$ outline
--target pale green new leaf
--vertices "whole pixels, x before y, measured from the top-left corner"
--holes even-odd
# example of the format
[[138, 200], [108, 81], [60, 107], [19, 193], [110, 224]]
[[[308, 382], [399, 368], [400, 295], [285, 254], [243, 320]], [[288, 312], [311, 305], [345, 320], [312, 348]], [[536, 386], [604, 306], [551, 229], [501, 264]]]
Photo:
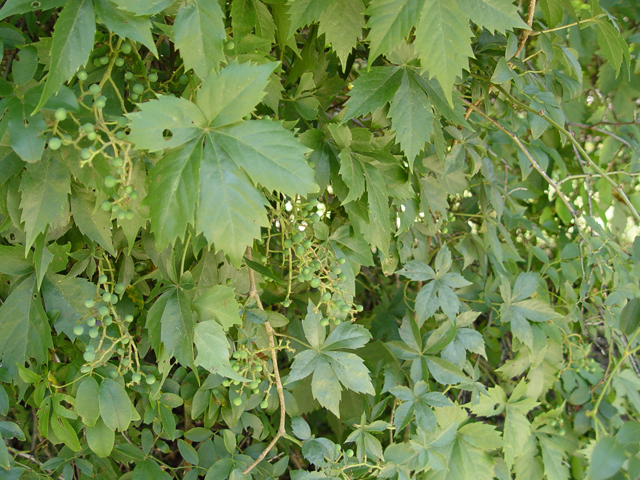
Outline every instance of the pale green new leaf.
[[247, 246], [260, 236], [260, 228], [268, 225], [265, 207], [266, 202], [262, 194], [255, 188], [245, 172], [236, 166], [224, 150], [207, 138], [200, 165], [200, 197], [196, 212], [196, 229], [203, 234], [215, 247], [217, 251], [222, 250], [231, 258], [234, 264], [239, 265]]
[[170, 356], [174, 356], [185, 367], [193, 365], [193, 351], [194, 321], [189, 300], [183, 290], [177, 288], [169, 294], [161, 319], [161, 340]]
[[216, 320], [226, 331], [234, 325], [243, 323], [239, 315], [240, 306], [236, 300], [233, 288], [221, 285], [216, 285], [197, 298], [192, 305], [193, 308], [198, 314], [200, 321]]
[[49, 321], [44, 311], [41, 299], [36, 288], [36, 275], [32, 274], [15, 288], [0, 307], [0, 324], [2, 328], [2, 335], [0, 335], [0, 358], [4, 367], [11, 373], [12, 377], [17, 377], [17, 365], [23, 366], [28, 359], [33, 358], [42, 365], [47, 359], [47, 351], [53, 346]]
[[370, 42], [370, 52], [369, 59], [371, 62], [380, 55], [388, 53], [406, 37], [415, 25], [426, 0], [372, 0], [366, 12], [370, 15], [367, 26], [371, 29], [367, 38]]
[[217, 70], [219, 63], [224, 60], [223, 46], [226, 36], [223, 13], [218, 2], [209, 0], [194, 0], [181, 6], [175, 18], [174, 25], [175, 44], [179, 50], [185, 64], [185, 69], [193, 69], [199, 77], [206, 78], [213, 69]]
[[198, 353], [195, 362], [195, 366], [201, 366], [210, 372], [232, 379], [243, 381], [247, 381], [231, 368], [230, 361], [229, 343], [225, 334], [221, 326], [216, 321], [206, 321], [195, 324], [194, 341]]
[[210, 131], [210, 138], [240, 167], [245, 170], [254, 183], [258, 183], [270, 190], [280, 191], [292, 197], [298, 194], [305, 196], [310, 193], [317, 191], [317, 186], [314, 180], [314, 172], [308, 164], [304, 156], [309, 150], [296, 140], [293, 134], [283, 128], [279, 122], [267, 120], [242, 122]]
[[433, 129], [433, 116], [431, 104], [421, 86], [410, 76], [405, 72], [400, 85], [393, 98], [389, 111], [389, 116], [392, 122], [392, 127], [396, 132], [396, 142], [400, 144], [408, 160], [410, 170], [412, 170], [414, 160], [430, 139]]
[[346, 103], [347, 113], [342, 121], [343, 123], [352, 118], [358, 117], [377, 110], [392, 100], [402, 80], [403, 70], [398, 67], [372, 67], [370, 71], [356, 79], [353, 83], [353, 87], [349, 94], [349, 99]]
[[60, 87], [74, 75], [78, 69], [86, 63], [94, 46], [95, 26], [94, 8], [92, 0], [70, 0], [65, 5], [56, 22], [51, 45], [51, 62], [49, 66], [49, 73], [37, 106], [33, 111], [38, 111], [52, 95], [56, 93]]
[[115, 440], [115, 432], [106, 426], [106, 425], [99, 417], [95, 425], [86, 427], [86, 437], [89, 448], [101, 458], [107, 458], [112, 452]]
[[288, 0], [288, 13], [290, 20], [288, 35], [290, 36], [294, 34], [297, 29], [309, 25], [310, 25], [318, 20], [323, 12], [331, 5], [334, 0]]
[[452, 96], [452, 90], [456, 77], [462, 74], [462, 69], [468, 68], [468, 58], [473, 56], [471, 45], [471, 32], [466, 15], [458, 6], [456, 2], [449, 0], [432, 0], [425, 3], [416, 31], [415, 46], [420, 58], [422, 69], [427, 71], [430, 79], [435, 77], [442, 87], [444, 94], [450, 105], [453, 105]]
[[116, 255], [112, 244], [111, 221], [111, 213], [96, 208], [96, 199], [94, 194], [84, 189], [77, 189], [70, 199], [71, 211], [75, 222], [79, 230], [90, 239], [96, 242], [112, 255]]
[[144, 16], [138, 16], [120, 9], [110, 0], [94, 0], [97, 18], [111, 31], [122, 38], [127, 38], [135, 42], [143, 43], [157, 58], [158, 54], [151, 32], [152, 24], [148, 17]]
[[519, 15], [517, 6], [510, 0], [456, 0], [459, 6], [473, 23], [492, 32], [504, 32], [515, 28], [524, 29], [529, 29], [528, 25], [523, 21]]
[[266, 89], [270, 75], [278, 65], [277, 61], [259, 65], [255, 65], [248, 62], [240, 64], [235, 62], [225, 68], [218, 74], [214, 72], [207, 77], [197, 93], [197, 104], [202, 111], [210, 127], [216, 127], [233, 123], [240, 121], [246, 115], [251, 113], [266, 94]]
[[195, 140], [179, 148], [172, 150], [165, 155], [150, 172], [151, 181], [149, 188], [149, 193], [145, 200], [150, 209], [151, 229], [155, 235], [155, 239], [159, 250], [163, 249], [166, 245], [174, 242], [176, 238], [183, 237], [188, 223], [193, 225], [195, 218], [195, 210], [198, 199], [199, 189], [199, 171], [202, 152], [201, 140]]
[[40, 162], [29, 164], [22, 176], [20, 187], [22, 198], [20, 205], [22, 212], [21, 220], [25, 223], [26, 241], [27, 249], [31, 247], [36, 237], [46, 229], [57, 215], [62, 213], [70, 190], [70, 174], [67, 168], [54, 157], [47, 154]]
[[207, 123], [202, 111], [194, 104], [186, 99], [168, 96], [159, 95], [157, 100], [152, 100], [139, 105], [140, 110], [126, 115], [130, 121], [129, 125], [131, 130], [128, 139], [139, 149], [145, 149], [151, 151], [158, 151], [177, 147], [188, 142], [201, 134]]
[[333, 0], [333, 3], [320, 15], [319, 22], [319, 35], [324, 34], [327, 42], [331, 44], [333, 50], [337, 55], [341, 62], [344, 69], [347, 62], [347, 58], [357, 44], [358, 39], [362, 36], [362, 30], [365, 25], [365, 6], [362, 0]]
[[101, 417], [108, 428], [113, 431], [118, 430], [122, 432], [126, 430], [132, 420], [132, 404], [123, 386], [119, 383], [109, 378], [103, 378], [99, 388], [97, 400], [99, 404]]

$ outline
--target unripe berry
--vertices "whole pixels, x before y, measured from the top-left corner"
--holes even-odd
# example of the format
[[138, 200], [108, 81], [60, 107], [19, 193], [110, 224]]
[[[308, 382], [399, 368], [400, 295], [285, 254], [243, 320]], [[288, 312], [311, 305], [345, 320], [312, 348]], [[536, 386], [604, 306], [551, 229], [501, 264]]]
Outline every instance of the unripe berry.
[[135, 215], [134, 215], [133, 211], [130, 210], [126, 212], [126, 218], [127, 220], [131, 220], [133, 219]]
[[115, 178], [113, 176], [109, 175], [105, 177], [104, 182], [105, 187], [109, 188], [113, 188], [116, 184], [117, 182]]
[[80, 153], [81, 158], [84, 160], [87, 160], [92, 157], [91, 150], [87, 148], [83, 148]]
[[298, 243], [302, 241], [303, 239], [303, 235], [300, 233], [296, 233], [293, 237], [293, 241], [296, 243]]
[[189, 81], [189, 79], [187, 75], [184, 74], [179, 77], [179, 83], [182, 84], [187, 84]]
[[339, 281], [342, 282], [346, 281], [347, 277], [346, 278], [346, 274], [342, 273], [338, 276]]
[[345, 456], [348, 458], [349, 458], [353, 457], [354, 453], [355, 452], [351, 449], [349, 449], [345, 452]]
[[291, 248], [293, 245], [293, 243], [291, 239], [286, 239], [283, 244], [284, 247], [287, 248]]
[[53, 137], [48, 141], [48, 145], [51, 150], [58, 150], [61, 146], [62, 143], [59, 137]]
[[313, 278], [310, 282], [310, 286], [313, 288], [318, 288], [320, 284], [320, 279], [316, 278]]
[[139, 383], [141, 379], [141, 375], [138, 373], [133, 373], [132, 376], [132, 382]]
[[134, 319], [132, 315], [131, 314], [127, 314], [124, 318], [124, 320], [126, 323], [130, 323], [133, 322]]
[[127, 80], [131, 80], [133, 77], [133, 73], [129, 71], [127, 71], [126, 73], [125, 71], [124, 78]]
[[87, 365], [82, 365], [80, 369], [80, 372], [84, 374], [89, 373], [91, 371], [91, 367]]
[[132, 88], [133, 93], [140, 95], [141, 94], [145, 91], [144, 86], [140, 84], [134, 84]]
[[126, 134], [124, 131], [120, 130], [118, 131], [117, 131], [115, 135], [118, 140], [123, 140], [126, 138]]
[[240, 406], [242, 403], [242, 399], [239, 397], [237, 397], [233, 399], [233, 404], [236, 406]]
[[320, 321], [320, 325], [324, 327], [328, 326], [329, 324], [329, 320], [325, 318], [324, 318]]
[[229, 40], [225, 43], [224, 47], [226, 51], [232, 51], [235, 47], [235, 43], [233, 40]]
[[98, 84], [92, 84], [89, 88], [89, 92], [94, 95], [99, 95], [101, 90], [100, 85]]
[[77, 75], [78, 80], [83, 81], [87, 80], [88, 76], [87, 72], [85, 70], [81, 70], [77, 73], [76, 77]]
[[291, 301], [290, 300], [286, 300], [282, 302], [282, 304], [285, 308], [290, 306], [291, 305]]
[[156, 380], [155, 376], [151, 375], [147, 375], [145, 378], [145, 382], [149, 385], [153, 385], [156, 381]]
[[92, 131], [87, 134], [87, 139], [91, 141], [94, 141], [97, 137], [97, 133], [93, 131]]
[[88, 299], [84, 301], [84, 304], [86, 308], [91, 308], [93, 307], [95, 303], [93, 299]]
[[322, 301], [327, 302], [331, 300], [331, 296], [332, 296], [330, 292], [326, 292], [321, 296]]
[[118, 376], [118, 374], [116, 370], [110, 370], [109, 373], [109, 377], [112, 379], [116, 379]]
[[105, 56], [101, 57], [100, 56], [99, 63], [103, 65], [107, 65], [109, 62], [109, 57]]
[[303, 255], [305, 250], [303, 246], [301, 245], [296, 245], [295, 250], [295, 251], [298, 256], [302, 256]]
[[346, 258], [342, 257], [338, 259], [338, 263], [341, 265], [344, 265], [346, 262]]
[[109, 302], [112, 296], [110, 292], [105, 292], [102, 294], [102, 298], [104, 302]]
[[100, 315], [101, 316], [106, 316], [109, 312], [109, 311], [108, 307], [104, 306], [100, 306], [98, 310], [98, 312]]
[[126, 212], [122, 210], [120, 210], [116, 215], [117, 219], [120, 220], [124, 220], [126, 216]]
[[150, 73], [147, 77], [147, 79], [150, 81], [148, 82], [155, 83], [158, 79], [158, 75], [155, 73]]
[[79, 336], [83, 334], [84, 333], [84, 329], [82, 325], [76, 325], [75, 327], [74, 325], [73, 331], [74, 335]]
[[94, 327], [96, 323], [96, 321], [95, 317], [90, 317], [86, 320], [86, 324], [90, 327]]
[[112, 160], [112, 165], [117, 168], [123, 165], [123, 162], [122, 158], [118, 157], [117, 157]]
[[260, 403], [260, 407], [263, 409], [266, 409], [268, 406], [268, 402], [269, 401], [265, 400]]
[[114, 63], [117, 67], [121, 67], [125, 64], [124, 59], [120, 58], [117, 58]]
[[90, 338], [97, 338], [99, 333], [97, 329], [94, 327], [89, 330], [89, 334]]
[[106, 105], [106, 97], [102, 95], [100, 95], [95, 99], [94, 104], [96, 108], [101, 109], [105, 107]]
[[62, 141], [63, 145], [68, 145], [72, 143], [73, 141], [72, 137], [70, 135], [66, 134], [65, 133], [62, 137]]
[[125, 42], [121, 45], [120, 50], [122, 53], [127, 54], [131, 53], [132, 49], [132, 48], [131, 44]]
[[113, 319], [109, 314], [102, 319], [102, 323], [106, 326], [108, 326], [112, 324], [113, 323]]
[[55, 112], [55, 116], [56, 120], [60, 121], [64, 121], [67, 117], [67, 112], [65, 108], [59, 107]]
[[87, 362], [92, 362], [95, 358], [95, 353], [90, 351], [86, 351], [83, 355], [83, 359]]
[[114, 291], [119, 295], [123, 293], [125, 290], [125, 286], [123, 283], [119, 282], [114, 286]]

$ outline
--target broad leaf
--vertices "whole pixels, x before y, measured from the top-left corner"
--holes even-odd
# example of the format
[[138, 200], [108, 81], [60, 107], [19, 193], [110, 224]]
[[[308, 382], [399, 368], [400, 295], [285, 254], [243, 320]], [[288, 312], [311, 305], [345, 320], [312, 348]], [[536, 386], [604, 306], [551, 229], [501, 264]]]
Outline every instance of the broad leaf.
[[528, 25], [521, 19], [518, 13], [518, 8], [509, 0], [456, 0], [458, 4], [472, 22], [481, 27], [483, 27], [492, 32], [496, 31], [503, 32], [516, 28], [521, 29], [529, 29]]
[[99, 417], [95, 425], [86, 427], [86, 437], [89, 448], [101, 458], [106, 458], [111, 454], [115, 440], [115, 432], [106, 426], [107, 425]]
[[349, 94], [349, 99], [346, 103], [347, 113], [342, 122], [344, 122], [352, 118], [358, 117], [377, 110], [382, 107], [388, 102], [392, 100], [401, 83], [403, 74], [403, 70], [397, 67], [373, 67], [370, 71], [356, 79]]
[[135, 42], [139, 42], [146, 46], [157, 58], [158, 54], [151, 32], [152, 25], [149, 18], [133, 14], [120, 9], [110, 0], [94, 0], [97, 18], [111, 31], [122, 38], [127, 38]]
[[191, 305], [198, 314], [200, 321], [216, 320], [226, 331], [233, 326], [242, 323], [241, 319], [239, 315], [240, 306], [236, 300], [234, 290], [228, 286], [217, 285], [198, 297], [196, 301]]
[[229, 345], [226, 335], [219, 324], [214, 321], [206, 321], [196, 324], [194, 334], [194, 339], [197, 351], [197, 356], [195, 359], [195, 365], [201, 366], [210, 372], [232, 379], [242, 381], [246, 380], [235, 372], [231, 367], [229, 359], [230, 358]]
[[296, 30], [307, 25], [310, 25], [319, 19], [321, 14], [336, 0], [288, 0], [288, 14], [290, 18], [290, 22], [288, 34], [290, 36], [294, 34]]
[[109, 378], [104, 378], [99, 388], [97, 400], [100, 408], [100, 414], [105, 425], [112, 431], [118, 430], [122, 432], [126, 431], [132, 419], [132, 407], [131, 402], [123, 386], [119, 383]]
[[369, 20], [367, 26], [371, 29], [367, 38], [371, 43], [369, 59], [372, 63], [378, 56], [389, 52], [407, 36], [415, 25], [426, 0], [372, 0], [368, 8]]
[[174, 356], [184, 367], [193, 365], [193, 354], [194, 322], [189, 301], [183, 290], [176, 288], [169, 294], [160, 320], [161, 324], [161, 340], [170, 356]]
[[76, 190], [70, 199], [71, 211], [76, 224], [81, 232], [104, 248], [110, 254], [115, 255], [112, 242], [111, 234], [111, 217], [110, 212], [106, 212], [101, 209], [97, 209], [95, 195], [86, 190]]
[[76, 413], [82, 417], [83, 423], [88, 426], [95, 426], [100, 416], [100, 408], [98, 400], [99, 396], [99, 386], [95, 379], [91, 376], [87, 376], [84, 380], [81, 381], [76, 394], [75, 407]]
[[324, 34], [327, 42], [331, 44], [333, 51], [336, 53], [342, 64], [344, 69], [347, 63], [347, 58], [357, 44], [358, 39], [362, 37], [362, 31], [365, 25], [365, 6], [362, 0], [334, 0], [320, 16], [319, 21], [319, 34]]

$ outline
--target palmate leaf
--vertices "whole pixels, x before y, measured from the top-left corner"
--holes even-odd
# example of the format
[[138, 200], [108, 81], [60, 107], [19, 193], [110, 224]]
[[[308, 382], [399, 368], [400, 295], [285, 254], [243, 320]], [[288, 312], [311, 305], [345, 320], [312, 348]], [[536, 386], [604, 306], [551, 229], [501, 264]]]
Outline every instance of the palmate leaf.
[[311, 24], [319, 19], [321, 14], [331, 5], [334, 0], [288, 0], [288, 14], [290, 18], [290, 22], [288, 35], [291, 36], [301, 27]]
[[370, 30], [369, 34], [367, 38], [370, 42], [370, 54], [369, 59], [371, 63], [380, 55], [391, 51], [402, 39], [408, 35], [415, 24], [423, 8], [425, 0], [372, 0], [369, 5], [367, 13], [370, 15], [368, 23]]
[[319, 34], [324, 34], [327, 42], [331, 44], [332, 48], [342, 63], [343, 67], [346, 65], [348, 56], [356, 45], [358, 40], [362, 35], [362, 30], [365, 25], [365, 6], [362, 0], [333, 0], [333, 2], [321, 15], [319, 19]]
[[246, 381], [246, 379], [233, 370], [230, 364], [229, 342], [221, 326], [216, 321], [205, 321], [198, 323], [195, 327], [194, 338], [197, 354], [195, 361], [195, 366], [201, 366], [210, 372], [229, 378], [240, 381]]
[[239, 313], [240, 306], [235, 298], [235, 293], [233, 288], [221, 285], [217, 285], [198, 297], [192, 305], [192, 307], [198, 314], [200, 321], [216, 320], [226, 331], [234, 325], [242, 323]]
[[452, 89], [456, 76], [461, 75], [463, 69], [468, 67], [468, 58], [473, 56], [471, 45], [471, 31], [469, 27], [467, 15], [460, 8], [456, 2], [449, 0], [431, 0], [426, 2], [416, 29], [414, 44], [420, 58], [422, 69], [427, 71], [430, 78], [436, 78], [442, 87], [444, 94], [450, 105], [452, 105]]
[[160, 322], [161, 322], [161, 340], [169, 354], [177, 359], [183, 366], [192, 366], [194, 359], [193, 347], [194, 331], [194, 321], [189, 300], [183, 290], [177, 288], [169, 293]]
[[398, 67], [373, 67], [370, 71], [356, 79], [353, 83], [353, 87], [349, 94], [349, 99], [345, 105], [347, 112], [342, 122], [343, 123], [352, 118], [358, 117], [374, 111], [382, 107], [388, 102], [392, 100], [402, 80], [403, 70]]
[[125, 10], [139, 16], [150, 15], [154, 15], [160, 12], [175, 2], [175, 0], [109, 0], [117, 5], [119, 9]]
[[516, 28], [523, 29], [529, 29], [528, 25], [523, 21], [519, 15], [517, 6], [510, 0], [456, 0], [459, 6], [467, 15], [470, 20], [477, 25], [486, 29], [492, 32], [496, 31], [503, 32]]
[[93, 48], [95, 33], [95, 21], [93, 0], [69, 0], [59, 16], [55, 26], [51, 47], [51, 62], [49, 68], [49, 73], [43, 90], [34, 112], [38, 111], [55, 92], [68, 80], [73, 76], [80, 67], [86, 63]]
[[174, 27], [175, 43], [181, 54], [187, 69], [193, 69], [199, 77], [206, 78], [213, 69], [217, 70], [219, 62], [224, 60], [223, 46], [226, 36], [224, 21], [224, 14], [217, 1], [201, 0], [194, 0], [181, 6], [175, 18]]
[[123, 38], [127, 38], [135, 42], [139, 42], [146, 46], [157, 58], [158, 54], [151, 32], [152, 25], [148, 17], [144, 16], [139, 16], [120, 9], [110, 0], [94, 0], [97, 18], [112, 32]]
[[47, 350], [53, 347], [49, 322], [42, 305], [41, 299], [36, 287], [36, 275], [32, 274], [16, 287], [0, 307], [0, 324], [2, 328], [2, 335], [0, 335], [0, 356], [3, 365], [13, 377], [17, 377], [17, 365], [23, 366], [29, 358], [33, 358], [42, 365], [47, 359]]

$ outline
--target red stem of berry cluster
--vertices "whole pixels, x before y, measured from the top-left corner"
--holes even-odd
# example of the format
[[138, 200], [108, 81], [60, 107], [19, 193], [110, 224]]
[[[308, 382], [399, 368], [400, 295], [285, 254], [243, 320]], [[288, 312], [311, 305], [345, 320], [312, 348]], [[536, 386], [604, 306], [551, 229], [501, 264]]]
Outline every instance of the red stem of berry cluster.
[[[285, 404], [283, 387], [277, 362], [277, 353], [274, 336], [274, 331], [269, 321], [265, 321], [265, 327], [268, 338], [276, 385], [276, 389], [278, 394], [280, 409], [280, 419], [278, 431], [275, 436], [269, 444], [252, 464], [245, 469], [244, 474], [246, 475], [262, 461], [277, 442], [286, 432], [285, 427]], [[249, 273], [249, 290], [248, 295], [255, 300], [259, 309], [264, 310], [261, 300], [256, 287], [255, 276], [254, 270], [248, 267]], [[252, 260], [251, 248], [247, 246], [246, 255], [247, 259]]]

